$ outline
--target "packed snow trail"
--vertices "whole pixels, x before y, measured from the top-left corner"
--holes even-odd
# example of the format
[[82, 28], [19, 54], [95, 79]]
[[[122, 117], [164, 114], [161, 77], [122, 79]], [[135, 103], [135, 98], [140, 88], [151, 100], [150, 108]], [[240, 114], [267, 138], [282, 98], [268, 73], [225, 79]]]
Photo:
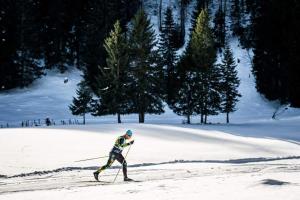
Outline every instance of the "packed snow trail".
[[[174, 164], [183, 163], [207, 163], [212, 164], [210, 163], [229, 164], [245, 164], [263, 162], [277, 161], [286, 160], [292, 160], [299, 159], [300, 161], [300, 156], [290, 156], [290, 157], [268, 158], [245, 158], [241, 159], [223, 160], [178, 160], [165, 162], [157, 163], [146, 163], [129, 165], [127, 166], [133, 168], [144, 167], [162, 165]], [[47, 175], [56, 173], [72, 171], [94, 170], [96, 170], [100, 167], [95, 166], [91, 166], [89, 167], [64, 167], [52, 170], [41, 171], [37, 171], [29, 173], [24, 173], [8, 176], [10, 175], [1, 175], [0, 173], [0, 178], [14, 178], [23, 177]], [[110, 169], [114, 169], [119, 168], [118, 166], [111, 166]]]
[[123, 185], [124, 184], [142, 185], [148, 182], [156, 183], [158, 184], [167, 180], [170, 181], [184, 180], [191, 181], [196, 178], [203, 177], [208, 177], [214, 179], [217, 177], [233, 177], [238, 176], [242, 177], [246, 174], [250, 174], [253, 176], [269, 176], [269, 179], [261, 179], [262, 183], [264, 180], [266, 184], [285, 184], [292, 184], [296, 185], [300, 188], [300, 182], [289, 182], [289, 178], [282, 180], [278, 180], [272, 179], [272, 174], [294, 174], [294, 176], [300, 175], [300, 160], [292, 160], [288, 161], [290, 164], [280, 161], [245, 164], [228, 164], [206, 163], [182, 163], [158, 165], [145, 167], [129, 167], [129, 176], [138, 182], [123, 182], [121, 175], [115, 183], [112, 183], [117, 170], [117, 168], [108, 170], [101, 175], [100, 178], [101, 182], [95, 181], [92, 174], [93, 170], [85, 170], [63, 171], [44, 175], [38, 174], [29, 176], [6, 178], [0, 179], [0, 195], [18, 192], [45, 190], [59, 190], [64, 189], [71, 190], [75, 188], [97, 186]]

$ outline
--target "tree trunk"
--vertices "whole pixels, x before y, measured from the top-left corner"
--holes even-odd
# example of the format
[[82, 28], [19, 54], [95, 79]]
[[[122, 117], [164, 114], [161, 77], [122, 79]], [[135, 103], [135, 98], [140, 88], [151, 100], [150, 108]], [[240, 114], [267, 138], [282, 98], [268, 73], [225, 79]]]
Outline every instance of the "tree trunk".
[[139, 123], [144, 123], [145, 115], [145, 114], [146, 113], [142, 112], [140, 113], [139, 114]]
[[203, 113], [201, 113], [201, 119], [200, 123], [203, 124], [204, 120], [203, 117]]
[[226, 39], [226, 19], [227, 5], [227, 0], [224, 0], [224, 24], [223, 28], [224, 30], [223, 31], [225, 32], [223, 32], [225, 36]]
[[121, 121], [121, 117], [120, 113], [116, 114], [118, 115], [118, 123], [123, 123]]
[[85, 114], [83, 114], [83, 123], [85, 126]]
[[229, 113], [227, 111], [226, 116], [226, 122], [229, 123]]
[[76, 51], [75, 49], [76, 53], [76, 65], [78, 69], [81, 69], [80, 64], [80, 49], [79, 34], [78, 27], [76, 27], [75, 30], [75, 39], [76, 37], [75, 41], [75, 45]]
[[181, 0], [180, 16], [180, 35], [181, 39], [183, 42], [184, 44], [185, 32], [185, 10], [186, 6], [184, 2], [182, 1], [184, 0]]
[[207, 124], [207, 115], [205, 115], [204, 124]]
[[190, 121], [190, 115], [187, 115], [187, 124], [188, 124], [192, 123]]
[[144, 7], [144, 5], [143, 0], [140, 0], [139, 3], [140, 10], [141, 9], [145, 8]]
[[158, 15], [158, 20], [159, 30], [162, 31], [162, 19], [161, 21], [162, 15], [162, 0], [160, 0], [159, 9], [159, 14], [158, 12], [159, 17]]
[[[21, 29], [20, 40], [21, 47], [20, 50], [21, 48], [20, 54], [22, 55], [19, 55], [21, 60], [22, 65], [21, 68], [22, 66], [21, 75], [21, 87], [24, 88], [26, 84], [26, 79], [25, 81], [26, 76], [25, 75], [26, 71], [25, 66], [25, 58], [24, 58], [25, 56], [23, 55], [25, 51], [24, 42], [24, 28]], [[25, 15], [24, 6], [22, 3], [21, 9], [22, 7], [21, 12], [21, 20], [20, 27], [21, 27], [25, 26], [23, 25], [25, 20]]]

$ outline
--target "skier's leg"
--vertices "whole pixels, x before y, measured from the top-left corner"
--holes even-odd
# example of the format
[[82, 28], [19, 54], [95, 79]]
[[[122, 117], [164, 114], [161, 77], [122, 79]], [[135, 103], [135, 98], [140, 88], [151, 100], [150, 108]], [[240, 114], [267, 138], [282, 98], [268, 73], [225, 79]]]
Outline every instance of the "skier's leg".
[[122, 164], [123, 169], [123, 173], [124, 179], [127, 178], [128, 178], [127, 175], [127, 163], [122, 154], [118, 154], [116, 158], [119, 163]]
[[115, 158], [114, 154], [111, 154], [107, 162], [107, 164], [99, 168], [97, 171], [99, 173], [104, 170], [108, 168], [112, 165], [116, 158]]
[[95, 179], [98, 181], [98, 177], [99, 173], [108, 168], [112, 165], [115, 159], [115, 155], [114, 154], [110, 154], [109, 158], [106, 165], [105, 165], [101, 167], [96, 171], [93, 173]]

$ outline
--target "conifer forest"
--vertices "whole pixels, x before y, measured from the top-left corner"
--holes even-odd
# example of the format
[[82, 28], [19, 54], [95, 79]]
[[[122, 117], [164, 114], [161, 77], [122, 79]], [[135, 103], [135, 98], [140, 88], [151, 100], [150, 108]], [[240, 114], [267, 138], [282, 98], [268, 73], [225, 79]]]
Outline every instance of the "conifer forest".
[[[230, 120], [230, 113], [236, 111], [236, 104], [242, 95], [238, 90], [240, 82], [236, 69], [237, 61], [229, 44], [231, 38], [238, 38], [241, 47], [252, 52], [252, 72], [254, 76], [257, 91], [269, 100], [277, 100], [283, 104], [288, 103], [293, 107], [300, 107], [300, 42], [300, 1], [290, 0], [177, 0], [165, 10], [161, 9], [162, 0], [155, 0], [158, 6], [154, 13], [147, 13], [142, 0], [0, 0], [0, 93], [16, 88], [29, 87], [35, 80], [47, 75], [48, 70], [64, 73], [73, 68], [83, 71], [83, 78], [77, 89], [77, 93], [69, 107], [73, 114], [83, 116], [88, 113], [94, 116], [116, 115], [118, 122], [122, 123], [122, 115], [137, 114], [139, 123], [144, 123], [146, 114], [160, 114], [164, 112], [164, 106], [168, 105], [176, 114], [186, 117], [188, 124], [192, 116], [199, 116], [200, 123], [207, 123], [207, 118], [212, 115], [225, 114], [227, 124]], [[186, 18], [187, 6], [195, 4], [190, 23]], [[150, 19], [149, 15], [157, 15], [159, 20], [154, 25]]]

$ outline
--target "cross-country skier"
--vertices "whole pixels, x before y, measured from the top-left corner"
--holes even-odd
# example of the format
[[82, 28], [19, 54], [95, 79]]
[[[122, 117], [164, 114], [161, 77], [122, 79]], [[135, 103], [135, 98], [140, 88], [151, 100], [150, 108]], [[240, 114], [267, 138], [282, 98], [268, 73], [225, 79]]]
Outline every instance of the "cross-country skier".
[[107, 164], [99, 168], [98, 170], [93, 173], [96, 180], [98, 181], [98, 175], [104, 170], [110, 167], [113, 163], [116, 160], [123, 165], [123, 169], [124, 181], [132, 181], [132, 179], [128, 178], [127, 173], [127, 163], [122, 154], [123, 148], [133, 144], [135, 140], [131, 140], [133, 141], [127, 143], [126, 140], [127, 140], [131, 139], [132, 135], [132, 131], [131, 130], [127, 130], [125, 134], [121, 136], [118, 137], [114, 145], [114, 146], [110, 152], [108, 162], [107, 160]]

